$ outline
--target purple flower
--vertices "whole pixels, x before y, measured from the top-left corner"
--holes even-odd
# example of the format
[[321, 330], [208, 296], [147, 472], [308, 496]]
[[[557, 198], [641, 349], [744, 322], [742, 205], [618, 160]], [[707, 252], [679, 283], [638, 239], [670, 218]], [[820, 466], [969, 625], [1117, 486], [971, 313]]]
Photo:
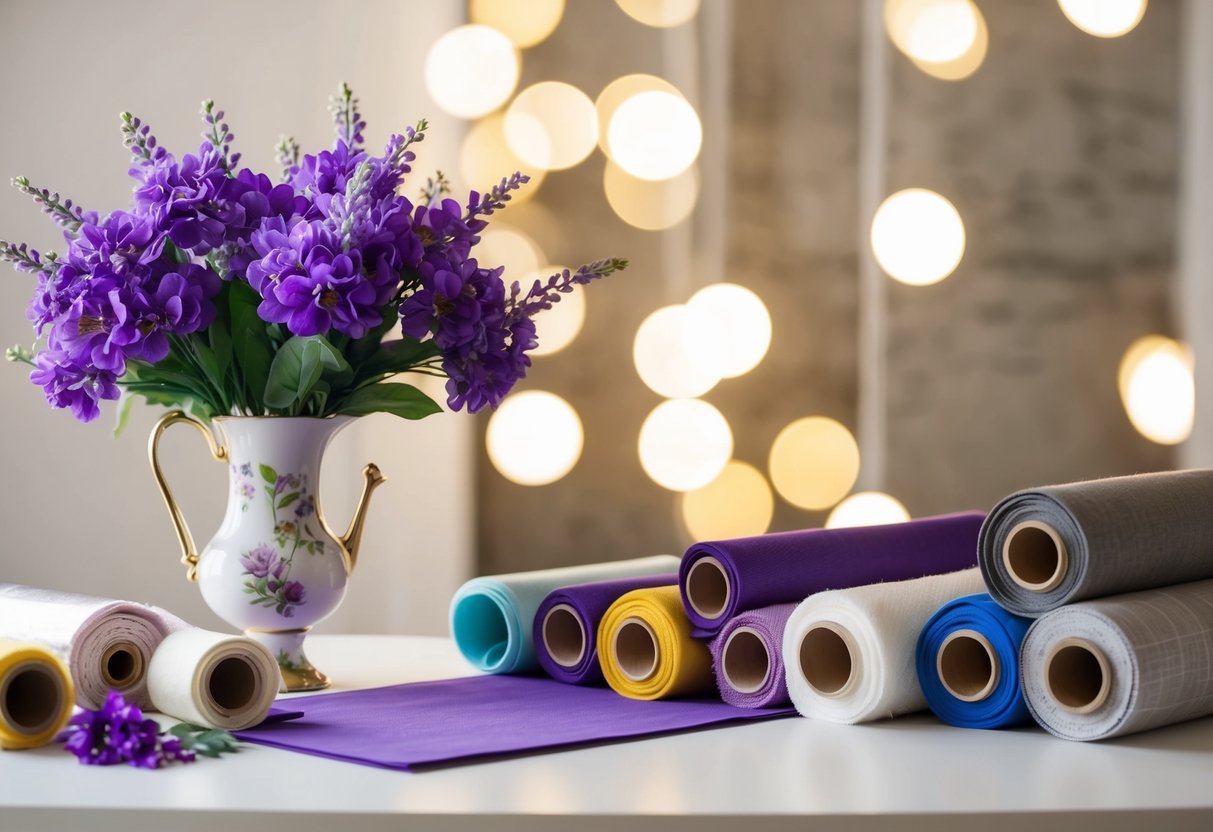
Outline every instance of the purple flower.
[[309, 495], [300, 500], [294, 509], [294, 513], [297, 518], [302, 518], [314, 514], [315, 510], [314, 498]]
[[30, 375], [31, 381], [43, 387], [48, 402], [55, 408], [69, 408], [78, 420], [89, 423], [100, 415], [99, 401], [104, 400], [117, 400], [120, 394], [114, 373], [78, 362], [65, 352], [51, 349], [42, 351], [35, 358], [35, 368]]
[[296, 581], [286, 581], [281, 590], [280, 596], [281, 600], [280, 609], [281, 614], [285, 617], [293, 617], [293, 607], [301, 605], [305, 602], [306, 592], [304, 585], [300, 582]]
[[256, 578], [266, 578], [270, 573], [278, 559], [278, 553], [274, 548], [266, 544], [258, 546], [241, 556], [240, 561], [245, 573]]
[[220, 191], [227, 178], [222, 158], [213, 146], [204, 143], [197, 155], [186, 154], [179, 164], [170, 153], [147, 165], [133, 168], [131, 172], [143, 181], [135, 190], [134, 205], [137, 213], [150, 217], [160, 231], [166, 232], [178, 247], [204, 255], [223, 244], [225, 231], [222, 206], [219, 201]]
[[165, 237], [149, 218], [137, 216], [123, 211], [114, 211], [99, 225], [81, 225], [79, 237], [71, 241], [68, 251], [68, 260], [83, 272], [96, 273], [101, 270], [120, 276], [128, 275], [135, 267], [150, 264], [162, 255]]
[[77, 756], [81, 763], [91, 765], [112, 765], [124, 762], [136, 767], [153, 769], [171, 761], [194, 762], [195, 753], [183, 749], [179, 740], [161, 741], [156, 720], [145, 719], [139, 707], [127, 703], [120, 693], [111, 691], [100, 709], [94, 711], [85, 709], [74, 715], [58, 739], [65, 744], [66, 749]]
[[305, 155], [299, 166], [291, 168], [289, 182], [295, 192], [311, 198], [321, 194], [335, 194], [344, 192], [347, 182], [359, 164], [367, 158], [366, 153], [361, 151], [352, 152], [346, 142], [338, 140], [333, 151], [323, 151], [315, 155]]

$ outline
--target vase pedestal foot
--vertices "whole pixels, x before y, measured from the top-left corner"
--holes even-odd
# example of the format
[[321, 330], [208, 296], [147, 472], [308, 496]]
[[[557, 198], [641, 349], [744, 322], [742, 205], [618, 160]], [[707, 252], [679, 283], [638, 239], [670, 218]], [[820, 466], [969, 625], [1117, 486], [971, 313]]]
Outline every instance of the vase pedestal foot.
[[303, 642], [310, 628], [301, 628], [286, 630], [245, 629], [245, 635], [256, 640], [266, 646], [277, 659], [281, 676], [280, 692], [299, 692], [320, 690], [329, 687], [331, 683], [327, 676], [313, 666], [304, 653]]

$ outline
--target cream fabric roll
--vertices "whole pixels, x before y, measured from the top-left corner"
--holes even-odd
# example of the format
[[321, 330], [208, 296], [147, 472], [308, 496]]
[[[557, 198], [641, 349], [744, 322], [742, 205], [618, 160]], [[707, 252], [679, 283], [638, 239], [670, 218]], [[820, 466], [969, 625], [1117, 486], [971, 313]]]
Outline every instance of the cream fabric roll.
[[156, 648], [169, 633], [187, 628], [187, 623], [163, 610], [147, 605], [12, 584], [0, 584], [0, 637], [44, 644], [65, 658], [75, 684], [77, 705], [93, 709], [100, 707], [110, 689], [120, 690], [128, 702], [144, 707], [149, 704], [145, 678], [148, 665]]
[[864, 722], [924, 709], [927, 705], [918, 683], [915, 662], [916, 639], [925, 623], [943, 603], [984, 589], [979, 569], [973, 569], [905, 581], [884, 583], [818, 593], [804, 600], [791, 615], [785, 630], [782, 649], [788, 687], [793, 704], [803, 716], [841, 723]]
[[174, 632], [164, 639], [152, 657], [147, 676], [147, 686], [153, 707], [160, 712], [183, 721], [225, 730], [239, 730], [260, 724], [278, 693], [280, 678], [277, 662], [266, 647], [250, 638], [196, 629]]

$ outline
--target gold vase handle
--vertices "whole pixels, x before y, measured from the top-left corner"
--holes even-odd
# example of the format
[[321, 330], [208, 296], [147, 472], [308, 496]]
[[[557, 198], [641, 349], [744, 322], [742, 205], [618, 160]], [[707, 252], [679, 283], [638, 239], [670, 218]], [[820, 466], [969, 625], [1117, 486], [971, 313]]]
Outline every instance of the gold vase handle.
[[198, 581], [198, 552], [187, 523], [173, 496], [158, 460], [158, 445], [161, 435], [172, 425], [178, 423], [188, 424], [196, 429], [206, 438], [211, 454], [216, 461], [226, 462], [228, 458], [227, 449], [219, 445], [211, 431], [200, 422], [181, 411], [171, 411], [163, 416], [154, 427], [149, 440], [149, 458], [155, 480], [168, 510], [182, 551], [182, 562], [187, 568], [187, 579], [192, 582]]

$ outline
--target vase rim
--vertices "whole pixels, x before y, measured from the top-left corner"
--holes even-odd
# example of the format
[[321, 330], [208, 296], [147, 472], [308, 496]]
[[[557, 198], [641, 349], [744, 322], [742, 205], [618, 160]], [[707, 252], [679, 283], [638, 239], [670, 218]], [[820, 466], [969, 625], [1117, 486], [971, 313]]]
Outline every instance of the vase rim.
[[210, 420], [214, 422], [233, 421], [296, 421], [317, 422], [347, 420], [353, 420], [360, 417], [347, 414], [331, 414], [323, 417], [305, 416], [264, 416], [230, 415], [214, 416]]

